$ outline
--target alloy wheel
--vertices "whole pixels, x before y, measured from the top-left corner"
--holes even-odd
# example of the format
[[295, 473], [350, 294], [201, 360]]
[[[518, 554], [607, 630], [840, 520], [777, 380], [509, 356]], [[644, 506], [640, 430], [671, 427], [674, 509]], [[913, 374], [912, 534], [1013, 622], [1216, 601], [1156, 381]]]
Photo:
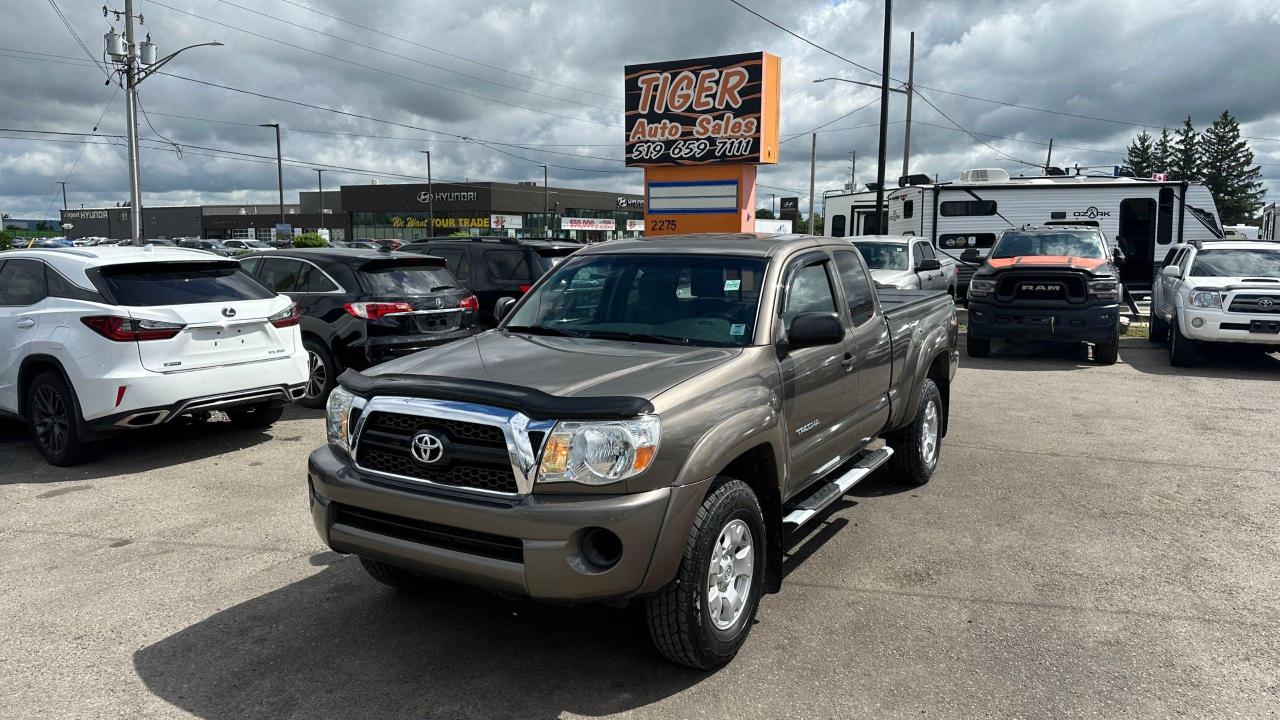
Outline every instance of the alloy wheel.
[[706, 601], [712, 623], [718, 630], [728, 631], [740, 618], [748, 603], [752, 587], [754, 560], [753, 536], [749, 527], [742, 519], [734, 519], [725, 525], [713, 547], [708, 569]]
[[920, 446], [921, 458], [926, 465], [932, 466], [936, 459], [937, 454], [939, 423], [939, 415], [937, 403], [931, 399], [927, 404], [924, 412], [921, 433], [921, 441]]
[[37, 441], [53, 455], [59, 455], [66, 449], [69, 438], [69, 419], [66, 406], [61, 396], [52, 387], [45, 385], [37, 389], [32, 400], [32, 424], [35, 430]]
[[328, 372], [323, 360], [318, 353], [308, 350], [309, 375], [305, 391], [307, 398], [318, 398], [322, 394], [327, 382], [327, 378]]

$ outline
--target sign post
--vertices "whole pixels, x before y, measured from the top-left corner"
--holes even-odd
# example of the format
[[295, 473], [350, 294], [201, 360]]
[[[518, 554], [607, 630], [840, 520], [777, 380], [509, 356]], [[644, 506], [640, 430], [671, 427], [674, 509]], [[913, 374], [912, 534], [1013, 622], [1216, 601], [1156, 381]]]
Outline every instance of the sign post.
[[645, 235], [668, 235], [692, 232], [753, 232], [755, 227], [756, 165], [777, 163], [779, 151], [779, 120], [780, 58], [765, 52], [750, 53], [626, 66], [625, 73], [627, 167], [645, 167]]

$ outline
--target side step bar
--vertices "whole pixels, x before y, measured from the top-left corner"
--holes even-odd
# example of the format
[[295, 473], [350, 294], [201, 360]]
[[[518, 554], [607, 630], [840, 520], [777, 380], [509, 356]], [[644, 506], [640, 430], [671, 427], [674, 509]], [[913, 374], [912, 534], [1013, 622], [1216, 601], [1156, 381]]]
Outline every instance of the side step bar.
[[828, 506], [844, 495], [854, 486], [887, 461], [893, 454], [893, 449], [886, 446], [866, 454], [847, 471], [841, 475], [820, 485], [806, 497], [790, 507], [790, 511], [784, 516], [783, 523], [788, 529], [794, 530], [806, 524]]

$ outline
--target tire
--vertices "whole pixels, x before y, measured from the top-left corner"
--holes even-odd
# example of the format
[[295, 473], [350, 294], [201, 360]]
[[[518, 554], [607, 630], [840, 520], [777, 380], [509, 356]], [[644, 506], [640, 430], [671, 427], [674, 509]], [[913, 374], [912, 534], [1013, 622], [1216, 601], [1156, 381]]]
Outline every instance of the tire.
[[1182, 334], [1176, 317], [1169, 327], [1169, 342], [1168, 347], [1170, 365], [1177, 367], [1189, 367], [1194, 365], [1195, 359], [1196, 343]]
[[1118, 326], [1110, 343], [1098, 343], [1094, 345], [1093, 354], [1094, 361], [1098, 364], [1103, 365], [1114, 365], [1118, 359], [1119, 333]]
[[974, 338], [972, 335], [966, 335], [966, 349], [967, 353], [970, 357], [981, 358], [989, 357], [991, 346], [991, 340], [987, 339]]
[[331, 391], [336, 383], [338, 372], [337, 364], [331, 352], [321, 341], [306, 338], [303, 343], [308, 355], [308, 378], [305, 395], [298, 401], [301, 405], [311, 408], [323, 408]]
[[241, 428], [253, 428], [260, 429], [270, 427], [282, 417], [284, 411], [283, 406], [267, 404], [258, 405], [229, 409], [225, 411], [234, 426]]
[[80, 412], [77, 400], [61, 376], [57, 372], [48, 371], [38, 375], [27, 389], [26, 402], [26, 418], [32, 439], [38, 451], [50, 465], [65, 467], [79, 464], [91, 456], [95, 446], [82, 440], [83, 431], [80, 425]]
[[1169, 324], [1155, 312], [1154, 301], [1153, 301], [1149, 317], [1149, 334], [1148, 341], [1155, 343], [1162, 343], [1168, 341], [1169, 329]]
[[[767, 539], [762, 512], [755, 494], [744, 482], [728, 478], [718, 478], [719, 483], [702, 503], [689, 534], [677, 576], [657, 594], [646, 601], [645, 612], [650, 636], [658, 652], [673, 662], [701, 670], [711, 670], [727, 664], [743, 645], [751, 628], [766, 581], [766, 551]], [[710, 595], [713, 570], [717, 579], [714, 598]], [[737, 551], [726, 554], [717, 550], [726, 544]], [[745, 553], [736, 563], [729, 558], [739, 553]], [[724, 610], [718, 619], [712, 616], [718, 610]], [[724, 591], [730, 588], [737, 591], [731, 594]]]
[[937, 466], [940, 455], [942, 438], [941, 433], [944, 409], [939, 389], [933, 380], [926, 378], [915, 415], [908, 426], [887, 436], [886, 443], [895, 451], [888, 463], [891, 472], [902, 482], [918, 488], [928, 483]]
[[408, 591], [420, 589], [425, 583], [425, 578], [421, 575], [402, 568], [364, 557], [359, 558], [363, 569], [375, 580], [385, 585], [399, 590]]

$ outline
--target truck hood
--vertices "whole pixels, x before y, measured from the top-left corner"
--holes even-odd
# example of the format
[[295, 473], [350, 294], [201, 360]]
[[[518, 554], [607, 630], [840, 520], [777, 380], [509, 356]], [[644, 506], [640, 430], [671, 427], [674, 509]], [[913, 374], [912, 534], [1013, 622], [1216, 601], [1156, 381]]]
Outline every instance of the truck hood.
[[439, 378], [456, 378], [517, 385], [557, 396], [627, 396], [651, 399], [668, 389], [739, 355], [742, 350], [734, 348], [684, 347], [669, 345], [596, 339], [522, 335], [491, 330], [478, 335], [382, 364], [365, 371], [364, 375], [375, 378], [381, 375], [418, 375]]
[[985, 276], [1009, 270], [1063, 270], [1082, 271], [1096, 276], [1118, 275], [1115, 267], [1108, 259], [1088, 258], [1069, 256], [1017, 256], [1009, 258], [988, 259], [975, 275]]
[[1240, 290], [1246, 289], [1251, 290], [1268, 290], [1280, 292], [1280, 279], [1271, 279], [1247, 276], [1237, 277], [1214, 277], [1192, 276], [1187, 279], [1188, 285], [1200, 289], [1217, 289], [1228, 288]]
[[901, 289], [914, 288], [919, 284], [914, 273], [908, 270], [899, 270], [873, 269], [871, 272], [874, 281], [881, 285]]

